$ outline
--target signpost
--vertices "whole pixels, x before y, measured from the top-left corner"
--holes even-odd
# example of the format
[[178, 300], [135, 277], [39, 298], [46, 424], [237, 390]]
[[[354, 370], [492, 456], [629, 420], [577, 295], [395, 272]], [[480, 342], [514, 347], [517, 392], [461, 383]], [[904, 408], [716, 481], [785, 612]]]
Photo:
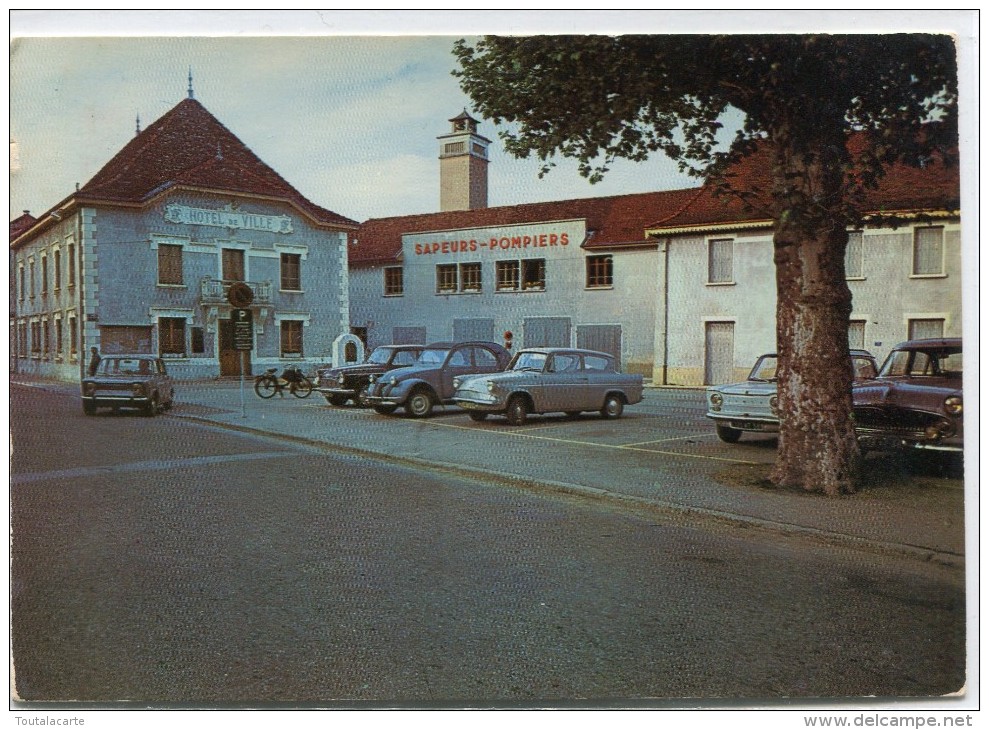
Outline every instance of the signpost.
[[241, 382], [241, 396], [242, 418], [246, 418], [246, 412], [244, 390], [244, 380], [247, 363], [247, 353], [254, 348], [254, 335], [253, 312], [248, 307], [253, 303], [253, 290], [245, 282], [236, 282], [229, 287], [227, 294], [227, 300], [232, 306], [230, 317], [233, 329], [233, 339], [234, 349], [242, 353], [240, 370]]

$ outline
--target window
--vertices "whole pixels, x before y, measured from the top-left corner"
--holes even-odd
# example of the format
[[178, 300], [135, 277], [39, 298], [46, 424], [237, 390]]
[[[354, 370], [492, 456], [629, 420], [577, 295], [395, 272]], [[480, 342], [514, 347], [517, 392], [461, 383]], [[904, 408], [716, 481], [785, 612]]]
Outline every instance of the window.
[[404, 294], [404, 276], [402, 267], [388, 267], [384, 269], [384, 296], [400, 296]]
[[245, 264], [244, 251], [239, 249], [228, 249], [224, 248], [221, 253], [221, 275], [223, 280], [231, 282], [241, 281], [245, 281]]
[[944, 319], [932, 319], [912, 319], [908, 321], [908, 340], [919, 339], [940, 338], [944, 336]]
[[75, 251], [75, 244], [69, 244], [67, 256], [68, 258], [68, 279], [67, 286], [72, 288], [75, 284], [75, 274], [76, 270]]
[[61, 359], [63, 346], [63, 324], [61, 319], [55, 319], [55, 338], [54, 351], [56, 358]]
[[281, 278], [280, 289], [290, 291], [301, 291], [301, 254], [281, 253]]
[[863, 267], [863, 234], [860, 230], [848, 233], [848, 242], [845, 257], [845, 267], [846, 279], [859, 279], [864, 278]]
[[19, 268], [19, 294], [18, 294], [20, 301], [23, 301], [25, 297], [26, 285], [26, 278], [24, 265], [20, 263]]
[[18, 327], [19, 343], [18, 353], [22, 356], [26, 355], [28, 346], [27, 337], [27, 323], [21, 322]]
[[183, 246], [171, 244], [158, 244], [158, 285], [183, 285]]
[[511, 261], [500, 261], [496, 262], [496, 274], [497, 282], [496, 287], [498, 291], [511, 291], [518, 290], [520, 285], [520, 263], [516, 260]]
[[708, 274], [708, 284], [726, 284], [733, 283], [733, 239], [713, 239], [709, 241]]
[[302, 357], [303, 353], [302, 340], [303, 321], [299, 320], [281, 320], [280, 327], [281, 357]]
[[480, 263], [468, 263], [460, 265], [460, 290], [466, 292], [480, 292], [482, 287], [482, 275]]
[[943, 275], [943, 227], [919, 227], [914, 230], [913, 262], [912, 275], [917, 276], [938, 276]]
[[613, 259], [611, 255], [602, 255], [600, 256], [588, 256], [586, 259], [586, 284], [587, 288], [604, 288], [613, 286]]
[[41, 344], [42, 354], [45, 359], [49, 359], [51, 355], [50, 347], [51, 339], [50, 323], [47, 319], [42, 322], [42, 342]]
[[29, 272], [29, 283], [30, 297], [33, 299], [35, 296], [35, 263], [32, 259], [29, 264], [30, 271]]
[[53, 272], [54, 276], [53, 287], [54, 291], [58, 292], [61, 287], [61, 252], [57, 248], [53, 253]]
[[474, 358], [474, 364], [478, 367], [496, 369], [498, 365], [497, 359], [494, 354], [485, 348], [476, 347], [473, 348]]
[[522, 286], [523, 290], [545, 290], [545, 259], [529, 259], [522, 261]]
[[190, 330], [190, 349], [193, 354], [203, 354], [205, 351], [205, 346], [204, 329], [201, 327], [192, 327]]
[[857, 349], [865, 349], [865, 332], [866, 320], [853, 320], [849, 322], [848, 339], [848, 344], [850, 348]]
[[31, 321], [31, 350], [32, 356], [40, 356], [41, 350], [41, 325], [39, 321]]
[[185, 330], [186, 322], [185, 318], [167, 317], [159, 318], [159, 351], [161, 355], [185, 356]]
[[458, 142], [448, 143], [444, 145], [444, 154], [463, 154], [466, 150], [465, 141]]
[[77, 321], [75, 315], [68, 316], [70, 355], [73, 356], [77, 355], [78, 349], [78, 338]]
[[42, 296], [46, 296], [48, 292], [48, 261], [47, 256], [43, 255], [41, 258], [41, 287], [40, 287]]
[[436, 281], [437, 293], [452, 293], [457, 291], [457, 286], [458, 270], [456, 264], [442, 264], [436, 266]]

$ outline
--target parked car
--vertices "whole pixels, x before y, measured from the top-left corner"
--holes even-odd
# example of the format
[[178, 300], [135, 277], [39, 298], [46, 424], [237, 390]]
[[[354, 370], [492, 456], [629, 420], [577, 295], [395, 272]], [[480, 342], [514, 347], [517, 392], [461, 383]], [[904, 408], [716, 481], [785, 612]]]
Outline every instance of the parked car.
[[512, 425], [523, 425], [530, 414], [561, 412], [573, 417], [585, 411], [596, 411], [606, 418], [616, 418], [623, 414], [624, 406], [642, 401], [643, 379], [641, 375], [622, 374], [617, 370], [614, 358], [609, 354], [588, 350], [557, 348], [529, 348], [518, 352], [505, 372], [478, 376], [461, 376], [455, 379], [454, 403], [464, 409], [474, 421], [482, 421], [490, 414], [504, 415]]
[[902, 448], [962, 452], [964, 439], [962, 375], [963, 371], [962, 342], [960, 338], [909, 340], [896, 346], [886, 359], [877, 377], [873, 380], [855, 385], [852, 390], [853, 410], [859, 443], [864, 448]]
[[[706, 391], [707, 409], [706, 416], [714, 421], [717, 435], [723, 442], [736, 443], [744, 432], [775, 433], [779, 432], [779, 421], [777, 399], [777, 353], [767, 353], [758, 358], [745, 382], [708, 387]], [[866, 350], [852, 349], [850, 353], [854, 382], [875, 378], [878, 370], [874, 356]]]
[[106, 355], [100, 360], [95, 375], [83, 378], [81, 384], [83, 410], [86, 415], [94, 415], [98, 407], [110, 407], [115, 411], [121, 408], [141, 409], [149, 417], [172, 407], [174, 400], [174, 383], [167, 373], [164, 361], [154, 355], [142, 354]]
[[382, 375], [374, 376], [367, 399], [372, 408], [379, 413], [386, 414], [392, 413], [399, 407], [403, 407], [408, 414], [414, 417], [423, 417], [429, 415], [437, 404], [451, 404], [454, 392], [453, 382], [455, 377], [469, 374], [492, 373], [504, 370], [510, 359], [510, 352], [500, 344], [489, 342], [464, 342], [460, 343], [440, 342], [425, 347], [414, 365], [396, 369]]
[[381, 374], [397, 368], [410, 366], [415, 363], [424, 348], [423, 345], [411, 344], [379, 346], [370, 353], [363, 363], [318, 369], [318, 390], [332, 406], [342, 406], [351, 401], [362, 406], [367, 406], [367, 389], [372, 376]]

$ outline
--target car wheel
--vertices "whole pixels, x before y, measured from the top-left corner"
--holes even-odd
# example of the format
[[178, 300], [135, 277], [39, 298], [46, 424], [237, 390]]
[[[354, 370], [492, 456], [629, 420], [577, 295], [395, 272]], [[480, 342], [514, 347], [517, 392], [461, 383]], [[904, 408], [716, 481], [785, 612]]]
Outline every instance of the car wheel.
[[505, 414], [509, 423], [514, 426], [521, 426], [525, 424], [528, 416], [528, 405], [526, 397], [517, 395], [512, 397], [507, 405]]
[[617, 418], [622, 415], [624, 407], [623, 399], [618, 394], [610, 394], [607, 397], [601, 410], [602, 417], [609, 419]]
[[95, 402], [83, 401], [83, 411], [85, 415], [90, 416], [95, 415], [97, 408]]
[[144, 416], [153, 417], [158, 413], [159, 407], [159, 402], [157, 393], [151, 395], [151, 397], [144, 409]]
[[716, 427], [716, 432], [719, 439], [727, 443], [736, 443], [740, 438], [742, 431], [723, 425], [718, 424]]
[[409, 397], [405, 405], [406, 412], [411, 416], [417, 418], [427, 417], [432, 411], [434, 404], [433, 395], [423, 388], [412, 393]]
[[393, 413], [398, 407], [394, 405], [373, 405], [372, 407], [375, 412], [382, 415], [389, 415]]
[[470, 419], [476, 422], [480, 422], [484, 421], [487, 417], [489, 413], [482, 411], [472, 411], [468, 413]]
[[347, 403], [348, 399], [347, 397], [339, 394], [330, 394], [326, 395], [326, 399], [329, 404], [333, 406], [339, 407], [343, 406]]

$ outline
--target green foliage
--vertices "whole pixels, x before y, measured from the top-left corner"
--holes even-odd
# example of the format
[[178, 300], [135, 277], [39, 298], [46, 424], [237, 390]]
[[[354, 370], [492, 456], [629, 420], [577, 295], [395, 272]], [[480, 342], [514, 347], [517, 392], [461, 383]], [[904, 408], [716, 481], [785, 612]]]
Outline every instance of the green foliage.
[[[508, 130], [500, 133], [506, 149], [518, 158], [534, 155], [543, 162], [542, 175], [549, 171], [556, 155], [577, 159], [580, 173], [594, 182], [601, 180], [616, 157], [640, 162], [654, 152], [664, 152], [693, 174], [715, 178], [737, 159], [751, 154], [766, 137], [814, 155], [830, 145], [834, 162], [842, 165], [846, 174], [846, 203], [853, 210], [863, 191], [876, 186], [885, 166], [896, 161], [916, 164], [937, 151], [944, 157], [956, 144], [957, 75], [954, 44], [950, 36], [922, 34], [883, 35], [677, 35], [485, 37], [472, 46], [460, 39], [453, 50], [460, 67], [453, 72], [481, 115], [498, 124], [507, 123]], [[734, 108], [745, 116], [729, 150], [718, 150], [717, 139], [725, 114]], [[847, 143], [854, 133], [857, 141], [850, 156]]]

